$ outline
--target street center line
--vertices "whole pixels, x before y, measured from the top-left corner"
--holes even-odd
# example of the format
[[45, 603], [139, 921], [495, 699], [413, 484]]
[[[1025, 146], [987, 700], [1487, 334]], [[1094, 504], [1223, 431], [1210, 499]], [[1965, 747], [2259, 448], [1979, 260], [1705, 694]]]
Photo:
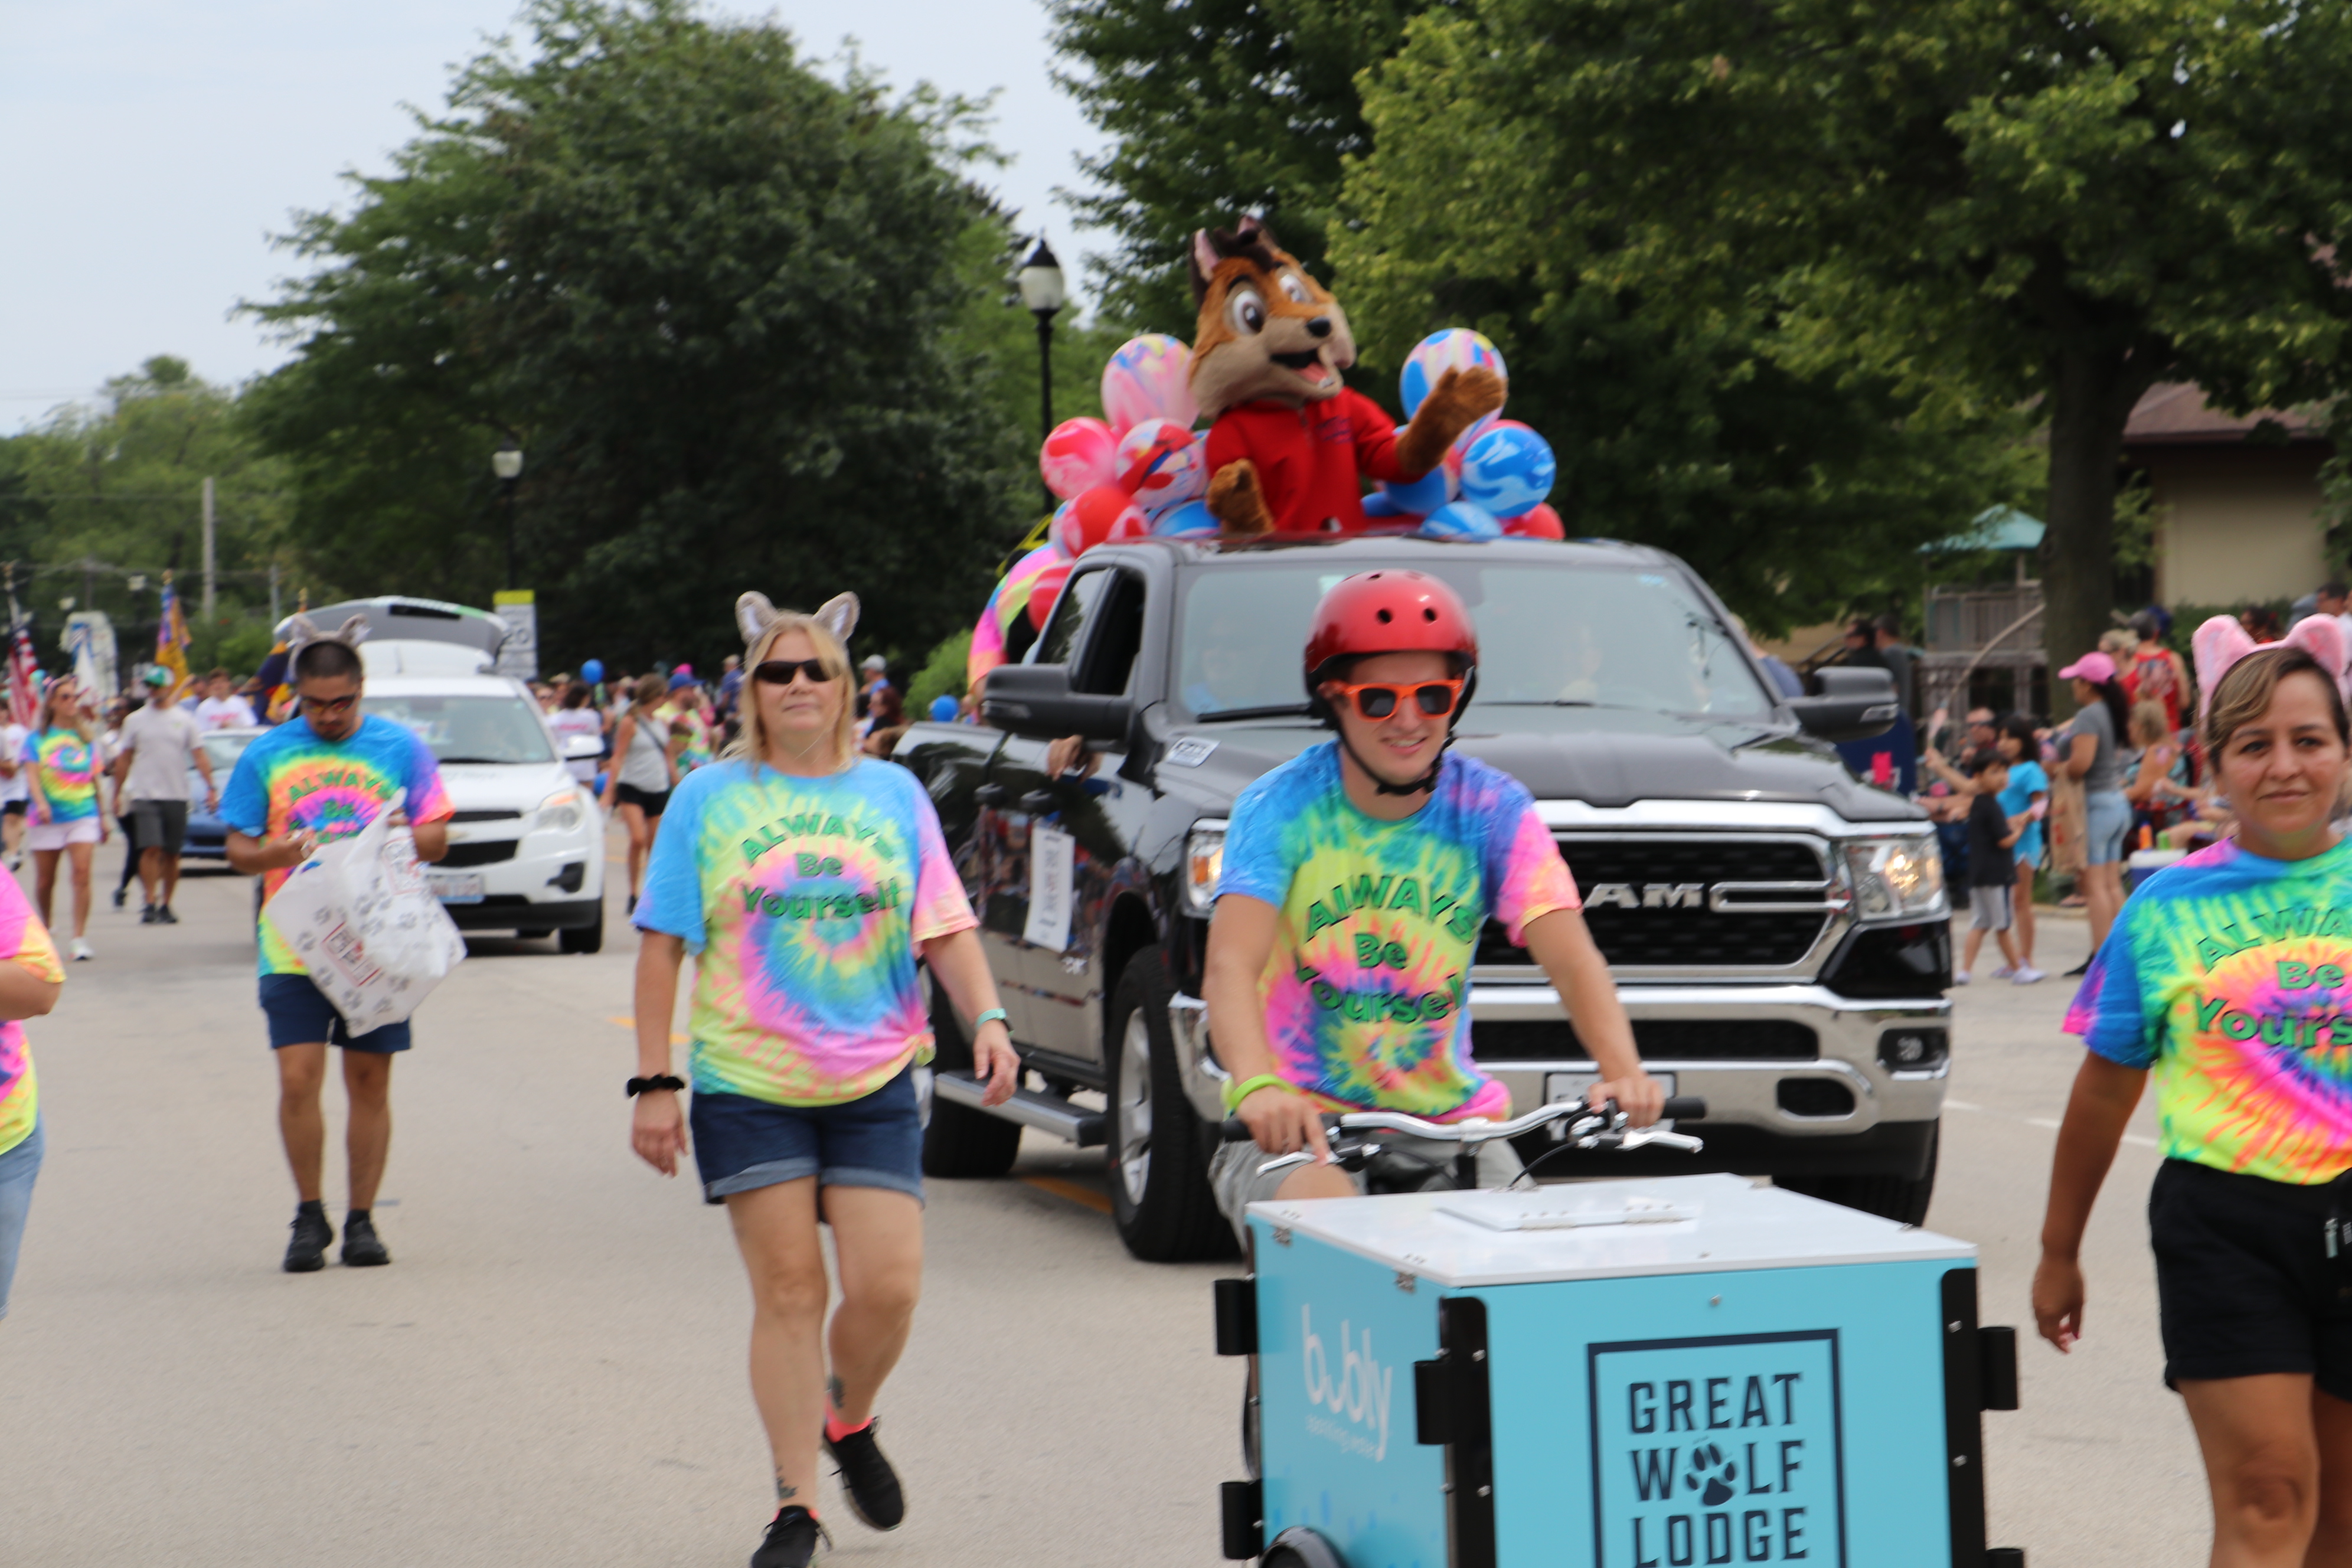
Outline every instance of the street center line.
[[[607, 1017], [607, 1022], [633, 1031], [635, 1026], [635, 1021], [633, 1016], [612, 1016]], [[688, 1045], [690, 1039], [685, 1034], [673, 1032], [670, 1037], [670, 1043], [674, 1046]]]
[[1054, 1176], [1033, 1173], [1019, 1179], [1032, 1186], [1106, 1215], [1111, 1213], [1111, 1202], [1107, 1194]]

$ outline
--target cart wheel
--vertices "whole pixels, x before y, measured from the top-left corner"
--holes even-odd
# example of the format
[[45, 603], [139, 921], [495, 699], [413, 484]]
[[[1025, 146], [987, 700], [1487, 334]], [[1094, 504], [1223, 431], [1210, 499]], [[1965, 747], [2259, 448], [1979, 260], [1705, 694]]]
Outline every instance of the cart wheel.
[[1264, 1568], [1347, 1568], [1345, 1560], [1326, 1539], [1312, 1530], [1302, 1527], [1292, 1527], [1279, 1533], [1261, 1560]]
[[1262, 1479], [1261, 1417], [1260, 1404], [1254, 1388], [1245, 1385], [1241, 1414], [1241, 1445], [1245, 1476], [1254, 1480]]

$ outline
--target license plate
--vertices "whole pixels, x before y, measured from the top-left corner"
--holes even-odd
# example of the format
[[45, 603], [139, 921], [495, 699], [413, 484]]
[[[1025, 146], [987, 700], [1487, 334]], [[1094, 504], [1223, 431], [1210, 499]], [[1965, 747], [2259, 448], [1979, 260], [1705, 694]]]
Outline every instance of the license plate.
[[[1592, 1087], [1601, 1080], [1601, 1074], [1595, 1071], [1549, 1073], [1545, 1078], [1545, 1094], [1548, 1104], [1566, 1100], [1584, 1100]], [[1652, 1077], [1659, 1083], [1667, 1098], [1676, 1095], [1676, 1073], [1668, 1071], [1651, 1073]]]
[[428, 888], [444, 903], [478, 903], [483, 901], [486, 897], [483, 876], [474, 873], [429, 872], [427, 876]]

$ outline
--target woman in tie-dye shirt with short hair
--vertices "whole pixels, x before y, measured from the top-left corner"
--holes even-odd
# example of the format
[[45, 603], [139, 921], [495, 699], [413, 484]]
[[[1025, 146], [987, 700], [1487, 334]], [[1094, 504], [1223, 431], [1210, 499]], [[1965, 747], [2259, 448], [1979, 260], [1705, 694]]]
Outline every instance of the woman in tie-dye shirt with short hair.
[[2060, 1132], [2032, 1299], [2040, 1332], [2063, 1352], [2080, 1336], [2085, 1291], [2078, 1254], [2088, 1215], [2148, 1077], [2156, 1079], [2161, 1158], [2149, 1203], [2168, 1384], [2181, 1392], [2204, 1453], [2214, 1503], [2216, 1563], [2339, 1562], [2352, 1558], [2352, 1497], [2321, 1494], [2352, 1471], [2352, 1205], [2336, 1180], [2352, 1167], [2352, 849], [2330, 822], [2352, 776], [2346, 709], [2333, 677], [2302, 648], [2279, 646], [2248, 654], [2211, 691], [2203, 735], [2223, 791], [2238, 809], [2240, 835], [2155, 874], [2131, 896], [2095, 959], [2065, 1023], [2088, 1046]]
[[[921, 1278], [921, 1128], [912, 1069], [930, 1057], [935, 1040], [916, 971], [921, 960], [961, 1019], [990, 1104], [1010, 1098], [1019, 1068], [961, 885], [924, 786], [906, 769], [857, 755], [845, 641], [857, 610], [845, 594], [813, 616], [775, 612], [762, 596], [746, 594], [737, 608], [749, 644], [742, 739], [726, 758], [686, 775], [671, 794], [634, 919], [642, 934], [635, 982], [639, 1076], [630, 1080], [635, 1152], [668, 1175], [691, 1140], [707, 1201], [726, 1204], [754, 1289], [753, 1385], [772, 1449], [778, 1507], [757, 1562], [804, 1564], [816, 1542], [817, 1447], [821, 1434], [861, 1520], [893, 1529], [904, 1515], [899, 1484], [875, 1439], [873, 1405], [907, 1338]], [[677, 1104], [669, 1039], [680, 963], [690, 949], [698, 960], [689, 1017], [690, 1119]], [[843, 1299], [827, 1337], [821, 1218], [834, 1231]]]

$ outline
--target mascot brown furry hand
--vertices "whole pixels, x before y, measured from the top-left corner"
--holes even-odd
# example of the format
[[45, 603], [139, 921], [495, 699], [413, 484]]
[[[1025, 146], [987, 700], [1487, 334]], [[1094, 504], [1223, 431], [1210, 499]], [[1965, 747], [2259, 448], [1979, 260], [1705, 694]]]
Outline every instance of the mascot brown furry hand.
[[1253, 217], [1235, 229], [1195, 234], [1190, 269], [1200, 309], [1190, 374], [1190, 386], [1202, 415], [1213, 421], [1207, 438], [1208, 508], [1227, 533], [1355, 531], [1369, 526], [1361, 503], [1364, 479], [1409, 482], [1430, 473], [1464, 430], [1505, 403], [1505, 383], [1487, 369], [1446, 370], [1402, 432], [1378, 405], [1344, 386], [1339, 373], [1355, 362], [1354, 345], [1342, 308]]

